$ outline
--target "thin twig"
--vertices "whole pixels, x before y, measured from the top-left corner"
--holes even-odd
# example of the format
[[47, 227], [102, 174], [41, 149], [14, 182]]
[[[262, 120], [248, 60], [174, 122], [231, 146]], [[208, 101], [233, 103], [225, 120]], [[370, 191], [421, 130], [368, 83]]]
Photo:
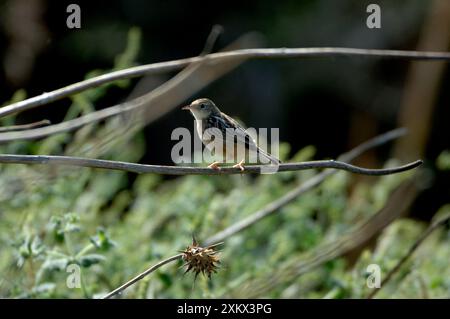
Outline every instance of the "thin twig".
[[168, 258], [164, 260], [159, 262], [146, 270], [132, 279], [128, 281], [119, 287], [109, 293], [102, 298], [103, 299], [108, 299], [120, 293], [130, 286], [134, 284], [142, 279], [162, 266], [169, 263], [176, 261], [182, 258], [183, 254], [181, 253]]
[[8, 132], [0, 134], [0, 143], [22, 140], [35, 139], [55, 134], [71, 131], [79, 128], [85, 125], [103, 120], [111, 117], [117, 115], [137, 109], [142, 105], [140, 97], [132, 101], [123, 103], [87, 114], [74, 119], [63, 122], [45, 127], [36, 128], [19, 132]]
[[1, 133], [6, 132], [17, 131], [29, 129], [33, 129], [39, 127], [51, 124], [52, 123], [48, 120], [46, 119], [43, 120], [27, 124], [17, 125], [8, 126], [0, 127], [0, 131]]
[[207, 38], [203, 49], [200, 55], [201, 56], [203, 56], [212, 53], [214, 45], [219, 37], [223, 32], [224, 30], [222, 26], [220, 25], [214, 25], [211, 30]]
[[[189, 256], [193, 254], [201, 254], [218, 246], [224, 243], [218, 243], [204, 247], [199, 247], [197, 242], [193, 235], [193, 244], [181, 253], [177, 255], [168, 258], [156, 264], [148, 269], [109, 293], [101, 299], [107, 299], [122, 292], [127, 288], [139, 281], [157, 269], [164, 265], [179, 259], [184, 259], [186, 262], [185, 267], [191, 263]], [[186, 272], [193, 268], [188, 267]], [[198, 265], [194, 265], [195, 267]]]
[[[328, 176], [337, 172], [336, 170], [326, 170], [302, 183], [281, 197], [262, 208], [251, 215], [239, 221], [225, 229], [213, 235], [206, 240], [204, 245], [209, 245], [217, 242], [221, 242], [233, 235], [253, 225], [259, 221], [279, 211], [279, 209], [288, 204], [304, 193], [312, 189], [323, 182]], [[406, 130], [403, 128], [399, 128], [380, 135], [361, 144], [350, 151], [339, 156], [338, 159], [345, 162], [350, 162], [363, 153], [370, 149], [374, 148], [406, 134]]]
[[171, 175], [214, 175], [249, 174], [249, 173], [258, 174], [264, 172], [264, 168], [273, 167], [273, 172], [299, 171], [300, 170], [330, 168], [347, 171], [358, 174], [377, 176], [393, 174], [409, 170], [417, 167], [421, 165], [423, 161], [419, 160], [405, 165], [391, 168], [381, 169], [371, 169], [355, 166], [344, 162], [332, 160], [327, 160], [311, 161], [295, 163], [284, 163], [276, 166], [260, 165], [253, 165], [245, 166], [245, 171], [232, 167], [223, 167], [219, 169], [214, 169], [206, 167], [196, 167], [178, 166], [156, 165], [141, 164], [126, 162], [85, 158], [81, 157], [45, 155], [28, 155], [0, 154], [0, 163], [15, 164], [41, 164], [66, 165], [106, 169], [119, 170], [141, 174], [146, 173], [151, 173]]
[[213, 53], [207, 55], [149, 64], [130, 68], [113, 72], [75, 83], [65, 87], [49, 92], [0, 108], [0, 117], [30, 109], [39, 106], [45, 105], [63, 98], [106, 83], [122, 79], [137, 77], [145, 75], [159, 73], [175, 71], [185, 67], [190, 64], [199, 62], [203, 60], [208, 63], [215, 64], [232, 60], [253, 59], [280, 58], [319, 57], [354, 56], [426, 60], [450, 60], [450, 53], [446, 52], [428, 52], [393, 50], [385, 50], [329, 47], [317, 48], [278, 48], [256, 49], [245, 49], [226, 52]]
[[427, 238], [436, 230], [450, 220], [450, 212], [447, 215], [432, 223], [426, 230], [414, 243], [407, 252], [387, 274], [382, 281], [379, 289], [373, 289], [366, 298], [371, 299], [375, 297], [375, 296], [386, 284], [400, 269], [402, 266], [412, 255], [425, 240]]

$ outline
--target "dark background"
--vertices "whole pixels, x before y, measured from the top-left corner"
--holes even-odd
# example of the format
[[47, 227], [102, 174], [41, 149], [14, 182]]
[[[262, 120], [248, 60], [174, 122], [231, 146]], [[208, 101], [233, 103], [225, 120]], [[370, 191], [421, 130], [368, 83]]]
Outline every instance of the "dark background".
[[[433, 1], [414, 0], [402, 1], [376, 1], [382, 7], [382, 29], [367, 29], [365, 22], [367, 17], [366, 8], [371, 1], [350, 0], [268, 1], [243, 1], [237, 2], [161, 1], [128, 0], [118, 1], [75, 1], [11, 0], [0, 2], [0, 57], [2, 64], [0, 75], [0, 101], [7, 101], [17, 89], [24, 88], [31, 97], [82, 80], [87, 72], [99, 68], [110, 68], [116, 55], [123, 51], [128, 30], [137, 25], [143, 33], [143, 41], [138, 61], [143, 64], [199, 55], [213, 24], [223, 25], [224, 31], [215, 46], [216, 51], [247, 32], [254, 31], [259, 33], [267, 47], [317, 47], [330, 46], [387, 49], [415, 50]], [[208, 97], [214, 100], [224, 112], [239, 118], [251, 127], [280, 127], [280, 139], [291, 144], [291, 155], [306, 145], [315, 145], [318, 151], [315, 158], [334, 158], [360, 142], [399, 125], [398, 113], [404, 97], [410, 61], [355, 57], [333, 58], [279, 59], [248, 61], [185, 102], [198, 97]], [[441, 151], [449, 147], [449, 75], [447, 63], [438, 86], [424, 154], [426, 166], [435, 171], [435, 160]], [[141, 162], [159, 164], [170, 164], [170, 133], [176, 126], [192, 127], [192, 118], [187, 114], [176, 110], [148, 126], [145, 132], [150, 146]], [[450, 197], [449, 175], [440, 172], [435, 175], [432, 186], [418, 197], [412, 215], [427, 219]], [[55, 122], [61, 121], [70, 102], [65, 100], [21, 114], [18, 120], [24, 123], [34, 119], [48, 118]], [[81, 29], [70, 30], [66, 26], [66, 6], [72, 2], [81, 5]], [[116, 104], [126, 99], [133, 86], [128, 90], [111, 89], [96, 105], [98, 109]], [[392, 154], [392, 147], [385, 147], [361, 159], [360, 165], [379, 165]], [[170, 74], [151, 77], [154, 86], [170, 78]]]

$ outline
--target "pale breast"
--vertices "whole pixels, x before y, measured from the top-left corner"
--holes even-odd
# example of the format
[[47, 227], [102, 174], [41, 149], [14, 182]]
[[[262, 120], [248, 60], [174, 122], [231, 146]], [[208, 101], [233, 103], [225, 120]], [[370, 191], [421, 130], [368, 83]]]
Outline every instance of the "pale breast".
[[198, 120], [194, 121], [196, 122], [196, 131], [199, 138], [202, 139], [203, 133], [203, 127], [202, 120]]

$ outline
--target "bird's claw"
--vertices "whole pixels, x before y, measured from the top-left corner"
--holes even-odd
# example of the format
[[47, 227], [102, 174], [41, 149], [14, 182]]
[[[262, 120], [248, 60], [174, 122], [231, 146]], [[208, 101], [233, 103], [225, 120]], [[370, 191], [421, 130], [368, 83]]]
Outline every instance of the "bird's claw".
[[244, 160], [242, 160], [237, 164], [232, 167], [234, 168], [238, 168], [242, 171], [246, 170], [245, 169], [243, 164], [244, 162]]
[[208, 164], [208, 168], [214, 169], [215, 170], [219, 170], [221, 169], [219, 165], [218, 166], [219, 162], [214, 162], [212, 163], [209, 165]]

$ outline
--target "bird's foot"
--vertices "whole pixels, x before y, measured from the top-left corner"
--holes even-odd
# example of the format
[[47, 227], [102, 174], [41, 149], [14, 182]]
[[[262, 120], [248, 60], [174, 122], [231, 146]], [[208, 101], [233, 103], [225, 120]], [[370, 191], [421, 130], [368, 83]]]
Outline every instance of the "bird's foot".
[[214, 169], [215, 170], [219, 170], [221, 169], [219, 165], [217, 165], [221, 162], [216, 162], [218, 161], [214, 162], [209, 165], [208, 164], [208, 168]]
[[242, 171], [246, 170], [245, 169], [243, 164], [244, 162], [244, 160], [242, 160], [237, 164], [232, 167], [234, 168], [238, 168]]

